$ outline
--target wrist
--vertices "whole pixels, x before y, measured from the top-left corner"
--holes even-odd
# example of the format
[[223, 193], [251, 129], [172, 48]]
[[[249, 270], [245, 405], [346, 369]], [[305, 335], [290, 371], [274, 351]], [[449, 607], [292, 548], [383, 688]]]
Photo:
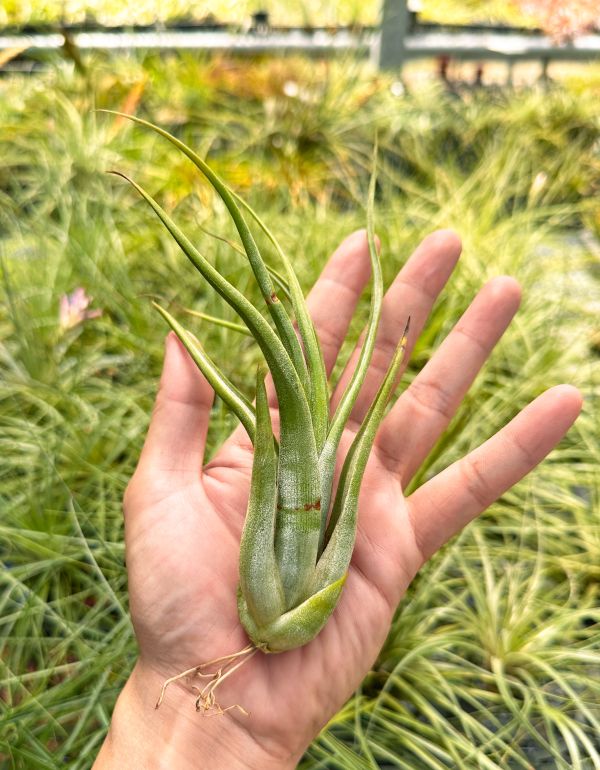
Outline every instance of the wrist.
[[108, 734], [92, 770], [164, 770], [199, 770], [203, 768], [214, 770], [291, 770], [297, 766], [294, 760], [278, 759], [264, 750], [247, 729], [227, 715], [207, 717], [195, 712], [192, 695], [179, 687], [173, 688], [159, 709], [155, 709], [156, 698], [163, 682], [155, 672], [147, 670], [138, 661], [116, 703]]

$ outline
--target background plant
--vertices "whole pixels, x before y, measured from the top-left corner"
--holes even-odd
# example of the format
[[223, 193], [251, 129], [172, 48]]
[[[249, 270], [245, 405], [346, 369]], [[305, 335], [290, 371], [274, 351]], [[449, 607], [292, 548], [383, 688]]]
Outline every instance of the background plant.
[[[432, 86], [397, 98], [391, 80], [343, 63], [313, 66], [294, 59], [247, 64], [226, 59], [90, 59], [85, 77], [57, 60], [37, 77], [6, 76], [0, 83], [0, 421], [0, 517], [2, 569], [0, 573], [0, 753], [9, 768], [88, 767], [101, 742], [115, 698], [137, 654], [127, 613], [120, 500], [144, 439], [162, 357], [162, 332], [149, 298], [179, 313], [184, 306], [235, 320], [227, 307], [195, 281], [172, 281], [186, 269], [178, 251], [128, 190], [112, 184], [104, 171], [118, 164], [137, 176], [197, 240], [222, 272], [254, 300], [259, 297], [240, 255], [202, 229], [233, 237], [223, 207], [159, 141], [92, 112], [94, 107], [129, 108], [167, 127], [193, 146], [268, 220], [293, 259], [303, 286], [309, 286], [341, 237], [365, 222], [362, 211], [374, 127], [380, 130], [382, 162], [376, 210], [387, 282], [423, 234], [438, 226], [455, 226], [465, 243], [461, 264], [415, 351], [407, 380], [421, 367], [487, 277], [508, 272], [525, 286], [520, 314], [422, 471], [421, 480], [483, 440], [549, 384], [567, 380], [584, 389], [585, 411], [557, 453], [433, 560], [414, 584], [398, 613], [387, 643], [362, 688], [315, 742], [302, 763], [305, 768], [598, 767], [599, 673], [598, 386], [598, 247], [592, 236], [600, 231], [597, 199], [600, 162], [597, 102], [600, 81], [592, 68], [581, 78], [543, 90], [464, 92], [457, 99]], [[198, 321], [208, 351], [233, 350], [227, 375], [248, 394], [259, 357], [250, 339]], [[59, 299], [81, 285], [103, 315], [60, 331]], [[211, 421], [210, 452], [228, 434], [233, 422], [218, 402]]]
[[[284, 25], [360, 25], [377, 23], [380, 11], [380, 3], [373, 0], [342, 0], [336, 3], [328, 3], [323, 0], [304, 0], [292, 3], [285, 0], [244, 0], [236, 2], [225, 0], [198, 3], [191, 0], [170, 0], [159, 5], [152, 0], [142, 0], [133, 7], [114, 0], [73, 0], [60, 4], [50, 0], [37, 0], [27, 3], [20, 0], [5, 0], [0, 11], [0, 23], [48, 25], [62, 21], [69, 23], [93, 22], [109, 25], [151, 24], [157, 22], [175, 22], [179, 20], [216, 21], [237, 24], [247, 23], [253, 13], [263, 10], [268, 11], [272, 23]], [[515, 4], [494, 0], [469, 0], [461, 2], [454, 0], [424, 0], [422, 12], [423, 18], [444, 23], [470, 23], [474, 21], [492, 21], [531, 25], [531, 18], [524, 15]]]

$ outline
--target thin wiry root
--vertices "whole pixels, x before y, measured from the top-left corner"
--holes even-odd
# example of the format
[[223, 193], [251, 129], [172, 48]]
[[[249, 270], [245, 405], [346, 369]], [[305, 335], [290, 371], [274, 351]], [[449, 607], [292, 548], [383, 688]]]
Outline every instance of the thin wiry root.
[[[196, 711], [202, 711], [205, 716], [221, 715], [232, 709], [237, 708], [245, 715], [249, 714], [241, 705], [235, 704], [222, 708], [216, 700], [214, 692], [222, 683], [226, 679], [238, 669], [258, 651], [252, 643], [235, 653], [217, 658], [194, 667], [166, 680], [163, 684], [159, 698], [155, 706], [157, 710], [162, 703], [167, 687], [173, 682], [190, 677], [196, 676], [211, 680], [201, 688], [193, 684], [191, 688], [199, 693], [195, 702]], [[204, 673], [201, 669], [219, 663], [224, 664], [212, 673]]]

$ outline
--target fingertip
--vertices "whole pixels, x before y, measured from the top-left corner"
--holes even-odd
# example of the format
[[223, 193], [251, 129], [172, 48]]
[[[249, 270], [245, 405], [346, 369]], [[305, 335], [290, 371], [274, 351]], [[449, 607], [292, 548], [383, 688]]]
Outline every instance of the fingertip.
[[563, 383], [550, 388], [546, 393], [554, 398], [555, 404], [563, 413], [571, 416], [574, 421], [583, 408], [584, 398], [580, 390], [576, 387], [570, 384]]
[[396, 278], [402, 284], [410, 284], [421, 293], [427, 295], [428, 305], [435, 301], [454, 269], [460, 256], [462, 246], [460, 238], [454, 230], [446, 229], [439, 229], [425, 236], [410, 257]]
[[554, 443], [562, 438], [571, 427], [579, 415], [583, 405], [583, 397], [579, 389], [569, 384], [559, 384], [549, 388], [534, 400], [524, 411], [532, 415], [536, 415], [537, 423], [537, 430], [540, 434], [551, 438]]
[[321, 274], [327, 277], [332, 277], [336, 280], [352, 286], [357, 286], [361, 289], [368, 278], [371, 269], [368, 244], [367, 232], [364, 228], [355, 231], [346, 237], [335, 251]]
[[341, 250], [365, 247], [367, 244], [367, 232], [365, 228], [360, 228], [345, 236], [335, 251], [334, 254]]
[[366, 228], [359, 228], [351, 233], [346, 237], [342, 243], [357, 243], [361, 245], [367, 245], [367, 232]]
[[188, 354], [183, 345], [175, 333], [171, 329], [165, 337], [164, 348], [164, 352], [162, 378], [169, 377], [171, 372], [178, 369], [182, 366], [186, 366], [186, 358], [189, 358]]
[[485, 286], [489, 301], [494, 302], [499, 302], [504, 306], [510, 308], [514, 314], [520, 305], [522, 296], [522, 290], [518, 281], [511, 276], [505, 275], [492, 278]]
[[164, 355], [165, 359], [169, 354], [172, 349], [176, 347], [179, 342], [178, 338], [172, 330], [170, 330], [165, 337], [164, 344]]
[[[368, 233], [366, 228], [360, 228], [355, 230], [342, 241], [341, 248], [346, 248], [364, 250], [368, 251]], [[374, 236], [376, 247], [379, 254], [381, 251], [381, 239], [375, 232]]]
[[210, 412], [214, 397], [214, 392], [209, 382], [200, 371], [176, 334], [171, 331], [166, 335], [164, 361], [154, 408], [139, 466], [153, 476], [164, 471], [198, 471], [201, 467], [206, 439]]
[[165, 338], [164, 351], [165, 357], [179, 355], [183, 357], [187, 357], [187, 352], [183, 344], [174, 331], [170, 330]]
[[159, 398], [164, 397], [190, 403], [212, 403], [214, 393], [211, 386], [194, 362], [181, 341], [174, 332], [170, 330], [165, 339], [165, 352], [159, 390]]
[[458, 233], [454, 230], [450, 228], [442, 228], [434, 231], [425, 237], [424, 242], [430, 247], [437, 251], [441, 251], [445, 254], [453, 255], [457, 260], [460, 255], [462, 250], [462, 241]]

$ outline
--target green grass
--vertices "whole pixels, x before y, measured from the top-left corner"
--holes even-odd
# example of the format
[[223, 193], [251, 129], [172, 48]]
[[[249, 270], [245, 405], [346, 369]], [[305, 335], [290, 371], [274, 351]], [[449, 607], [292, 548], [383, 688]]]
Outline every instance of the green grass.
[[[257, 296], [242, 257], [200, 228], [232, 236], [224, 210], [187, 164], [151, 135], [91, 110], [125, 105], [175, 131], [207, 156], [268, 221], [294, 259], [303, 285], [309, 287], [340, 238], [365, 222], [364, 202], [373, 134], [378, 128], [383, 159], [377, 207], [386, 279], [390, 281], [421, 236], [437, 226], [454, 226], [465, 240], [462, 261], [418, 344], [406, 381], [426, 362], [486, 277], [512, 273], [525, 287], [522, 310], [417, 479], [416, 484], [482, 441], [549, 385], [566, 380], [582, 388], [587, 399], [582, 417], [552, 457], [435, 558], [419, 575], [398, 612], [386, 644], [361, 689], [316, 740], [302, 763], [302, 768], [600, 768], [600, 630], [599, 427], [598, 252], [579, 233], [600, 223], [597, 200], [600, 170], [597, 94], [591, 89], [557, 87], [516, 92], [469, 92], [456, 99], [431, 86], [400, 98], [392, 96], [389, 80], [349, 64], [305, 64], [295, 59], [243, 63], [222, 59], [202, 61], [184, 57], [91, 59], [87, 75], [78, 75], [59, 62], [37, 77], [0, 80], [0, 559], [0, 763], [9, 768], [89, 767], [105, 733], [114, 700], [137, 654], [127, 611], [120, 500], [143, 443], [159, 374], [165, 328], [149, 302], [156, 296], [176, 314], [185, 306], [236, 320], [197, 276], [130, 190], [103, 172], [115, 166], [130, 173], [150, 190], [198, 240], [221, 270], [251, 296]], [[246, 336], [186, 318], [241, 390], [249, 392], [258, 352]], [[58, 299], [77, 286], [84, 286], [104, 315], [62, 335], [58, 325]], [[213, 452], [234, 424], [220, 404], [215, 405], [208, 449]]]

